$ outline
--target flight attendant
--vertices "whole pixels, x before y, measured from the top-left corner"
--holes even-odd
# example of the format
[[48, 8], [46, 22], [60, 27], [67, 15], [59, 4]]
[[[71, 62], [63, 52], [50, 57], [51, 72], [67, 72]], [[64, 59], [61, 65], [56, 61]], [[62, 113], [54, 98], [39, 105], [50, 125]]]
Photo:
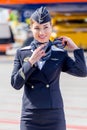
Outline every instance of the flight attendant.
[[[20, 130], [66, 130], [66, 124], [64, 112], [63, 101], [60, 89], [59, 81], [61, 72], [65, 72], [75, 76], [82, 77], [86, 77], [87, 75], [87, 71], [86, 64], [84, 58], [83, 50], [79, 48], [78, 47], [70, 38], [65, 36], [61, 36], [58, 41], [58, 45], [59, 45], [61, 40], [61, 48], [54, 44], [56, 43], [49, 40], [51, 35], [52, 31], [51, 17], [46, 7], [40, 7], [31, 15], [30, 20], [30, 24], [31, 30], [33, 34], [34, 39], [29, 45], [18, 50], [15, 57], [13, 71], [11, 77], [11, 83], [14, 88], [18, 90], [22, 88], [23, 86], [24, 90], [22, 102], [22, 108], [21, 117]], [[75, 60], [68, 56], [67, 52], [63, 47], [65, 46], [65, 42], [68, 48], [72, 50], [74, 54]]]

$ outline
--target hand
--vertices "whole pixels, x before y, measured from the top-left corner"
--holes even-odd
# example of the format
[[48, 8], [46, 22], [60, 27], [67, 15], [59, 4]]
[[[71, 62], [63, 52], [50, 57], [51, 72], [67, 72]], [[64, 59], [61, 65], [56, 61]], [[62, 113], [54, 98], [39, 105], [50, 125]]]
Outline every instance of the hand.
[[60, 39], [62, 40], [62, 44], [66, 43], [66, 46], [69, 48], [67, 49], [73, 50], [78, 49], [78, 47], [71, 38], [70, 38], [66, 36], [62, 36], [57, 39]]
[[38, 61], [44, 56], [46, 55], [45, 50], [43, 49], [46, 45], [47, 44], [43, 44], [41, 45], [36, 49], [34, 51], [32, 54], [32, 55], [29, 59], [29, 61], [31, 64], [32, 65], [36, 63]]

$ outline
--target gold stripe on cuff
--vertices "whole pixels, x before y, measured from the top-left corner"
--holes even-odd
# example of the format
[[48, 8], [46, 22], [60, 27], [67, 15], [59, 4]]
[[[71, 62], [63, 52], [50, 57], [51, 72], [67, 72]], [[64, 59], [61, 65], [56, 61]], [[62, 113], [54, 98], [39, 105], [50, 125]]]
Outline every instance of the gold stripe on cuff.
[[25, 80], [25, 76], [21, 68], [20, 73], [21, 77]]

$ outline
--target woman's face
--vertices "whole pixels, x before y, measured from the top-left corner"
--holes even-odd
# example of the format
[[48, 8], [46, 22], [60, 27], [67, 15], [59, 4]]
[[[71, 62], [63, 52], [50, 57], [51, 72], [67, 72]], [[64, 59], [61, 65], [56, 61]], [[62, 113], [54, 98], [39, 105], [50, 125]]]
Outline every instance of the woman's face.
[[41, 24], [40, 24], [35, 21], [34, 21], [32, 25], [31, 26], [31, 30], [33, 34], [34, 39], [35, 39], [40, 42], [43, 43], [48, 42], [51, 34], [52, 32], [52, 26], [50, 22], [45, 23]]

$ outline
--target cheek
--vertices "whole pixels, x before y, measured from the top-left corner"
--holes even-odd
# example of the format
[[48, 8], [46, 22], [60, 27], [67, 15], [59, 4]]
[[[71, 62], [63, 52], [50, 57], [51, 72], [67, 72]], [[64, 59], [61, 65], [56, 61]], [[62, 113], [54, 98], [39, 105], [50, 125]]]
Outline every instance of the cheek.
[[47, 31], [48, 36], [50, 36], [52, 32], [51, 28], [49, 31]]
[[33, 35], [33, 37], [37, 37], [37, 32], [36, 31], [32, 31]]
[[33, 36], [37, 35], [36, 34], [36, 32], [32, 26], [31, 29]]

